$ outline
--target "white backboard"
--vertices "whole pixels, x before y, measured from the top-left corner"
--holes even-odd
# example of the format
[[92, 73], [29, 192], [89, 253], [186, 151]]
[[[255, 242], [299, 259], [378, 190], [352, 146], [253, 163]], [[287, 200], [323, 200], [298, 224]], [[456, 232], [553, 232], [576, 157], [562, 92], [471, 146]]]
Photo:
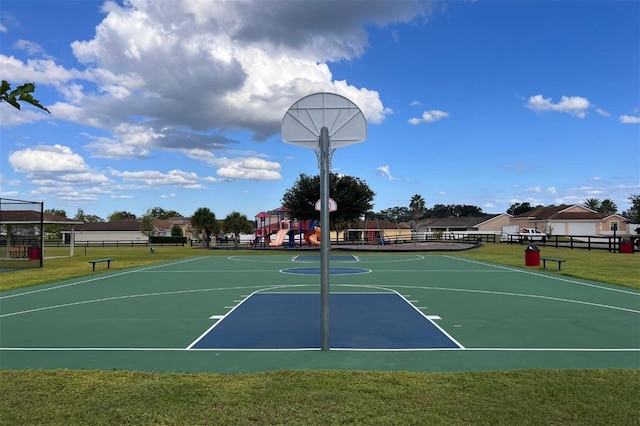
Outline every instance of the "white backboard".
[[293, 104], [287, 111], [282, 121], [281, 134], [284, 142], [314, 149], [318, 148], [321, 127], [327, 127], [332, 148], [337, 148], [364, 141], [367, 135], [367, 124], [363, 113], [353, 102], [342, 96], [331, 93], [315, 93], [302, 98]]
[[[331, 198], [329, 198], [328, 201], [329, 208], [329, 212], [333, 212], [337, 211], [337, 203]], [[316, 203], [315, 204], [315, 210], [317, 211], [321, 211], [321, 199], [318, 199]]]

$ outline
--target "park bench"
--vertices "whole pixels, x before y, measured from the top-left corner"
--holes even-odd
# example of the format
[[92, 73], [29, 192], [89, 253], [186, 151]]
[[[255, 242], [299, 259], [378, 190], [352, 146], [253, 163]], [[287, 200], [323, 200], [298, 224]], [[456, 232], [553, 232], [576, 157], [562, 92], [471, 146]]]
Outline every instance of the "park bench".
[[558, 263], [558, 270], [561, 270], [561, 264], [566, 261], [565, 259], [546, 257], [540, 257], [540, 258], [543, 262], [543, 269], [546, 268], [546, 261], [554, 261]]
[[8, 252], [9, 257], [12, 258], [16, 259], [21, 258], [29, 258], [29, 250], [28, 246], [16, 246], [11, 249]]
[[105, 258], [103, 259], [91, 260], [87, 263], [91, 263], [93, 267], [93, 271], [95, 271], [95, 266], [97, 263], [101, 263], [105, 262], [107, 263], [107, 267], [109, 270], [110, 266], [110, 262], [114, 260], [113, 258]]

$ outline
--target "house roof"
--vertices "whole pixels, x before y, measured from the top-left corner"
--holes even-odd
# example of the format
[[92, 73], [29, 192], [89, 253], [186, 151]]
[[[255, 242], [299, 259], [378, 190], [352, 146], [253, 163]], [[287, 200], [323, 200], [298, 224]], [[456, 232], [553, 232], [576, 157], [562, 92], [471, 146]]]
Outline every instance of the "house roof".
[[488, 214], [490, 215], [478, 216], [476, 217], [472, 216], [450, 217], [442, 218], [430, 224], [431, 227], [439, 228], [440, 227], [474, 227], [478, 226], [483, 223], [502, 215], [503, 214]]
[[[18, 224], [25, 225], [30, 224], [32, 225], [41, 223], [40, 212], [31, 210], [2, 210], [0, 213], [0, 224], [7, 224], [5, 225]], [[55, 224], [60, 225], [83, 224], [84, 222], [75, 220], [60, 216], [55, 215], [48, 213], [42, 213], [42, 222], [45, 224]]]
[[[514, 219], [545, 220], [600, 220], [608, 216], [606, 214], [596, 212], [583, 206], [562, 204], [558, 206], [540, 207], [530, 211], [517, 215]], [[582, 211], [566, 211], [573, 207], [579, 207]]]
[[[140, 232], [141, 228], [141, 220], [135, 219], [126, 219], [126, 220], [107, 222], [98, 222], [86, 223], [75, 227], [77, 231], [112, 232]], [[160, 231], [170, 230], [174, 224], [170, 221], [158, 219], [153, 219], [153, 223], [156, 229]]]
[[109, 222], [96, 222], [86, 223], [82, 225], [76, 227], [76, 231], [94, 231], [103, 232], [112, 231], [110, 232], [119, 231], [140, 231], [140, 221], [135, 219], [130, 219], [126, 220], [117, 221]]
[[607, 215], [603, 213], [591, 212], [561, 212], [548, 219], [553, 220], [586, 220], [595, 219], [600, 220], [606, 217]]

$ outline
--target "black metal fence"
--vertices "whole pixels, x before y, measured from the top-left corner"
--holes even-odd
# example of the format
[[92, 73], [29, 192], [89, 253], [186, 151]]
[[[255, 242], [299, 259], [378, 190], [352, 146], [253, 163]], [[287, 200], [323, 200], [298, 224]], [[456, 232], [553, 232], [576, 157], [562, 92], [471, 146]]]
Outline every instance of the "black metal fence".
[[640, 251], [640, 236], [621, 237], [617, 236], [598, 237], [594, 236], [566, 236], [554, 235], [532, 240], [516, 235], [509, 235], [505, 242], [511, 244], [518, 244], [522, 245], [532, 243], [539, 246], [546, 247], [594, 250], [606, 250], [610, 252], [629, 252]]

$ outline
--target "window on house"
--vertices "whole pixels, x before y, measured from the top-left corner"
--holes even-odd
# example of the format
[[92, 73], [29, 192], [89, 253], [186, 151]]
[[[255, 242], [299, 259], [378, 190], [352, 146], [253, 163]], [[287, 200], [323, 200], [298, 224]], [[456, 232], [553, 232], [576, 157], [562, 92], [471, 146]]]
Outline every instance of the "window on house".
[[617, 231], [619, 229], [617, 221], [614, 221], [610, 222], [610, 231]]

